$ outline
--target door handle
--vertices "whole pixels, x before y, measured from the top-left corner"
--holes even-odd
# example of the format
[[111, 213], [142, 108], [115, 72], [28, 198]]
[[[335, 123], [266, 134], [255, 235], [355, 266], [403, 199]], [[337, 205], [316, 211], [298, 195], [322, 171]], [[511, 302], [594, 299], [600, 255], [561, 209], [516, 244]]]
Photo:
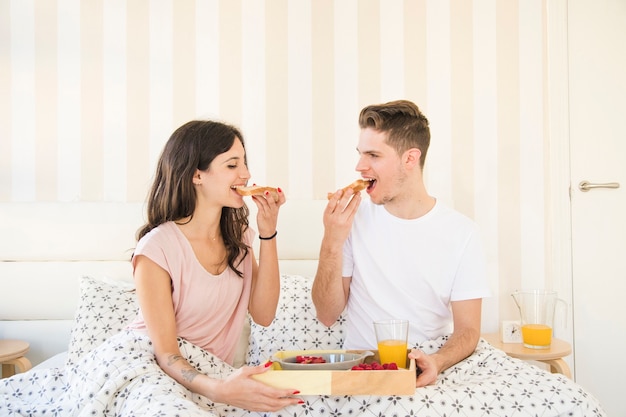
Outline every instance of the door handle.
[[620, 185], [618, 182], [600, 183], [593, 183], [586, 181], [581, 181], [579, 184], [579, 189], [584, 192], [588, 192], [592, 189], [599, 188], [605, 188], [616, 189], [620, 187]]

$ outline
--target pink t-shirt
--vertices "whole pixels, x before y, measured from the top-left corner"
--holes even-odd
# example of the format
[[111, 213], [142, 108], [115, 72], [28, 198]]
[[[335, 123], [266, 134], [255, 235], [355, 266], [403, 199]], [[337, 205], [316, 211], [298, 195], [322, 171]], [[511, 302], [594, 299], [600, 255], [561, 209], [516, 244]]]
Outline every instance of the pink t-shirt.
[[[172, 285], [172, 296], [178, 336], [207, 350], [228, 363], [232, 364], [238, 340], [242, 332], [250, 298], [252, 275], [252, 259], [249, 254], [237, 268], [244, 273], [241, 279], [230, 267], [218, 275], [213, 275], [206, 271], [197, 259], [190, 243], [174, 222], [167, 222], [152, 230], [139, 241], [134, 253], [133, 266], [137, 255], [145, 255], [170, 274]], [[129, 328], [142, 331], [147, 331], [141, 311]], [[244, 235], [244, 243], [250, 246], [255, 233], [249, 228]]]

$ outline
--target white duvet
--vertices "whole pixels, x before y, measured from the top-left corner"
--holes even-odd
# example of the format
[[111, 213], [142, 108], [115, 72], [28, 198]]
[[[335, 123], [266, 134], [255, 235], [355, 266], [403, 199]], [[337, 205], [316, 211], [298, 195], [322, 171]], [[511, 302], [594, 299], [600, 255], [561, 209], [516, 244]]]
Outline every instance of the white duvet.
[[[79, 362], [67, 368], [35, 369], [0, 381], [0, 416], [55, 416], [62, 417], [85, 416], [220, 416], [274, 415], [282, 417], [341, 416], [533, 416], [604, 417], [605, 413], [597, 401], [577, 384], [560, 374], [552, 374], [522, 361], [511, 358], [482, 341], [473, 355], [443, 373], [435, 385], [417, 389], [413, 396], [303, 396], [304, 404], [290, 407], [274, 414], [252, 413], [222, 404], [215, 404], [206, 398], [192, 393], [165, 374], [155, 361], [150, 341], [146, 336], [130, 331], [123, 331], [83, 357]], [[199, 371], [222, 379], [235, 370], [204, 350], [180, 339], [181, 352]], [[419, 347], [427, 352], [437, 350], [445, 340], [427, 342]]]

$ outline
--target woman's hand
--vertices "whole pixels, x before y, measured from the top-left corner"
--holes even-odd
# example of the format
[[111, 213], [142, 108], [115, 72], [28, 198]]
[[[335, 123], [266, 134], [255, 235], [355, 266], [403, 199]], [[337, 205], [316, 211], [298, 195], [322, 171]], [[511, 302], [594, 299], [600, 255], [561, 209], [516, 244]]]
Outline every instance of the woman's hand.
[[251, 253], [252, 259], [252, 283], [248, 311], [255, 322], [264, 326], [268, 326], [274, 318], [280, 292], [280, 281], [277, 246], [277, 221], [280, 206], [285, 203], [286, 199], [281, 189], [277, 188], [277, 199], [273, 194], [268, 192], [263, 195], [252, 195], [253, 199], [258, 208], [257, 219], [258, 236], [261, 240], [258, 264], [253, 252]]
[[276, 200], [268, 191], [263, 195], [253, 195], [252, 198], [258, 209], [257, 218], [257, 224], [259, 236], [266, 237], [272, 236], [276, 231], [279, 207], [286, 202], [286, 197], [280, 188], [277, 188], [278, 199]]
[[252, 367], [244, 366], [236, 371], [215, 387], [214, 394], [210, 397], [213, 401], [230, 405], [252, 411], [267, 412], [277, 411], [287, 406], [291, 405], [302, 404], [302, 400], [293, 396], [300, 392], [294, 389], [277, 389], [264, 384], [252, 378], [253, 375], [260, 374], [266, 372], [270, 369], [268, 364]]

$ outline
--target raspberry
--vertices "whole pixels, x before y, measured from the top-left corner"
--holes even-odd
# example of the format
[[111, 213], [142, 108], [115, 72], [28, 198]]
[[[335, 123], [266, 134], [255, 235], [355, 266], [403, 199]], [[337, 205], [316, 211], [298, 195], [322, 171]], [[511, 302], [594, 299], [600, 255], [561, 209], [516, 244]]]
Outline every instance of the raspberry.
[[381, 364], [376, 361], [372, 361], [371, 363], [363, 363], [355, 365], [350, 369], [355, 370], [398, 370], [397, 363], [389, 363]]
[[323, 357], [311, 356], [303, 355], [299, 355], [297, 356], [296, 357], [296, 362], [300, 364], [307, 364], [324, 363], [326, 362], [324, 358]]

